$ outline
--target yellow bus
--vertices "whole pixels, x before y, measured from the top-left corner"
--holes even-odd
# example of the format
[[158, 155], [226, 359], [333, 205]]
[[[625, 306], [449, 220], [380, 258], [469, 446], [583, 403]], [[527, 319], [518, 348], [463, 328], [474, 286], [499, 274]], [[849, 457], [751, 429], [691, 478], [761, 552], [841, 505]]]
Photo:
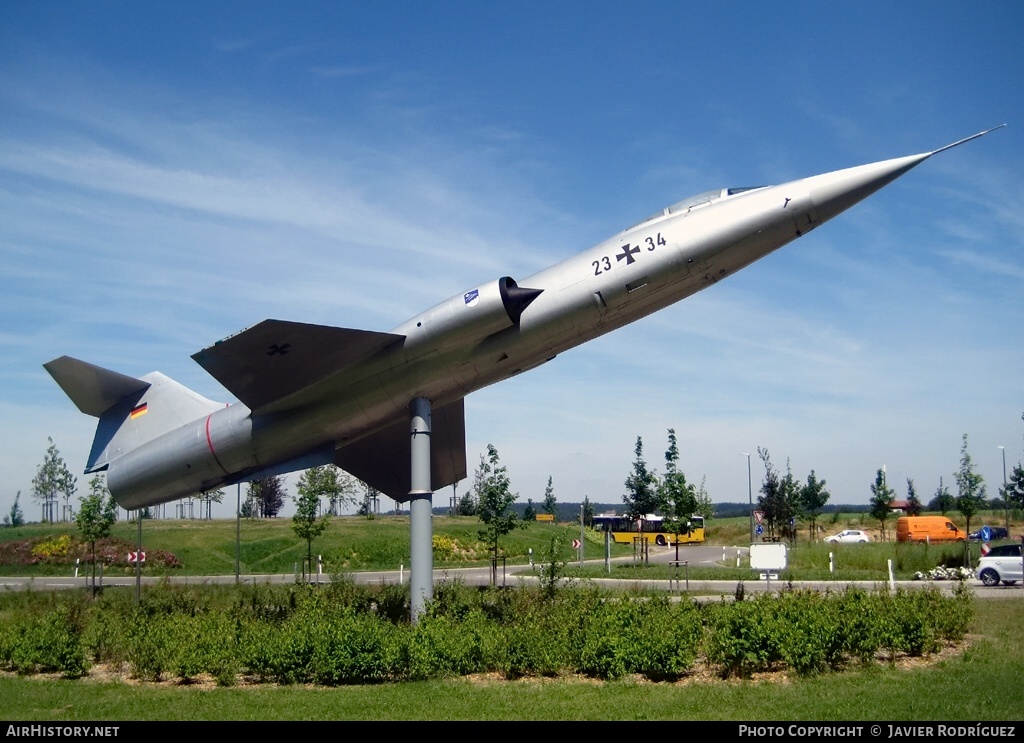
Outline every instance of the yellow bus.
[[705, 530], [703, 516], [692, 516], [689, 521], [690, 529], [677, 535], [664, 529], [663, 517], [650, 513], [642, 519], [643, 530], [640, 532], [638, 521], [612, 513], [593, 516], [593, 526], [594, 530], [610, 532], [615, 542], [626, 544], [633, 544], [635, 539], [642, 536], [647, 542], [662, 546], [677, 544], [704, 543], [705, 539]]

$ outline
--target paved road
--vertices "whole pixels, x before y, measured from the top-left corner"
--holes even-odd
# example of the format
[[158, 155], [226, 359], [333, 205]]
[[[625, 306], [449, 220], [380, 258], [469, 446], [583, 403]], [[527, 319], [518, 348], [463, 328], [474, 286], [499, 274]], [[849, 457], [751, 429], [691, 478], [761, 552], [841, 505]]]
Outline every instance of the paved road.
[[[603, 578], [590, 580], [595, 584], [620, 590], [642, 587], [672, 591], [687, 591], [692, 594], [734, 596], [738, 580], [686, 580], [687, 569], [682, 565], [678, 572], [678, 580], [638, 580]], [[724, 557], [731, 564], [738, 559], [740, 564], [745, 564], [747, 548], [732, 546], [689, 545], [679, 549], [679, 559], [694, 567], [719, 566]], [[53, 590], [88, 587], [86, 578], [52, 577], [0, 577], [0, 590]], [[486, 567], [439, 569], [434, 571], [435, 581], [459, 581], [468, 585], [487, 585], [490, 580], [490, 569]], [[350, 573], [349, 577], [358, 584], [394, 584], [408, 581], [408, 570], [398, 571], [371, 571]], [[872, 590], [886, 586], [884, 581], [793, 581], [795, 587], [837, 591], [852, 586]], [[977, 598], [1003, 597], [1024, 599], [1024, 585], [988, 587], [973, 579], [968, 582]], [[517, 565], [498, 572], [498, 583], [507, 585], [538, 581], [538, 576], [529, 566]], [[181, 585], [234, 584], [234, 575], [213, 576], [173, 576], [167, 579], [172, 583]], [[782, 590], [789, 583], [759, 580], [756, 573], [750, 572], [750, 579], [743, 582], [745, 593]], [[295, 582], [297, 576], [289, 574], [247, 575], [241, 577], [242, 582], [287, 584]], [[952, 593], [958, 583], [951, 581], [928, 582], [922, 581], [896, 581], [897, 586], [912, 589], [934, 586], [945, 593]], [[648, 560], [653, 563], [669, 563], [675, 559], [676, 549], [651, 547]], [[108, 577], [103, 578], [103, 586], [135, 586], [135, 577]], [[144, 585], [157, 584], [161, 578], [143, 577]], [[633, 561], [633, 556], [614, 558], [616, 563]], [[589, 565], [604, 565], [604, 559], [586, 560]], [[329, 583], [330, 577], [325, 575], [320, 580]]]

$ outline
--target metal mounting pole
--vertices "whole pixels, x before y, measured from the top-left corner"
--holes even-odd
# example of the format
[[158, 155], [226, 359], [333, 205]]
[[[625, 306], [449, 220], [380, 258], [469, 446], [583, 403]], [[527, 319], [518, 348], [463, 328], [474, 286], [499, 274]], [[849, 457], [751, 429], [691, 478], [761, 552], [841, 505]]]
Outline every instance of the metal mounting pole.
[[136, 605], [141, 604], [141, 567], [142, 545], [142, 515], [143, 511], [141, 507], [136, 508], [137, 518], [137, 537], [136, 568], [135, 575], [136, 579], [135, 600]]
[[236, 539], [235, 562], [235, 581], [237, 585], [240, 581], [240, 497], [240, 491], [241, 483], [236, 484]]
[[431, 433], [431, 405], [429, 400], [418, 396], [410, 402], [411, 488], [409, 493], [410, 513], [410, 585], [411, 617], [414, 624], [432, 598], [432, 504], [430, 439]]

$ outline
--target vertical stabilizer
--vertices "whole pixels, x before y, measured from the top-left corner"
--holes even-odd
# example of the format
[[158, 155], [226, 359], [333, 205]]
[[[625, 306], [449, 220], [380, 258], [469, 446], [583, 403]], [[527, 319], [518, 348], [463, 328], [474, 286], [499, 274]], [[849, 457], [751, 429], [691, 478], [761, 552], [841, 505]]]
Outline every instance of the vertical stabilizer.
[[207, 399], [160, 373], [154, 372], [137, 379], [68, 356], [64, 356], [43, 365], [81, 412], [100, 418], [86, 467], [86, 473], [105, 469], [113, 459], [174, 429], [211, 413], [224, 405]]

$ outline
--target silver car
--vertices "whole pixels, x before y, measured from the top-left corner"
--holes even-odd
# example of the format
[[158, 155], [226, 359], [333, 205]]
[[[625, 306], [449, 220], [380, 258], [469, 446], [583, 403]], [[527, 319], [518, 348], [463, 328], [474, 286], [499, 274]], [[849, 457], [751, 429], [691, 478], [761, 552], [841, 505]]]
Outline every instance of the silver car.
[[977, 577], [987, 586], [996, 586], [1001, 582], [1006, 585], [1013, 585], [1022, 579], [1024, 571], [1022, 567], [1021, 544], [1008, 544], [993, 547], [988, 554], [981, 557], [976, 570]]
[[871, 540], [866, 532], [859, 530], [845, 530], [837, 534], [825, 538], [823, 542], [830, 543], [866, 543]]

